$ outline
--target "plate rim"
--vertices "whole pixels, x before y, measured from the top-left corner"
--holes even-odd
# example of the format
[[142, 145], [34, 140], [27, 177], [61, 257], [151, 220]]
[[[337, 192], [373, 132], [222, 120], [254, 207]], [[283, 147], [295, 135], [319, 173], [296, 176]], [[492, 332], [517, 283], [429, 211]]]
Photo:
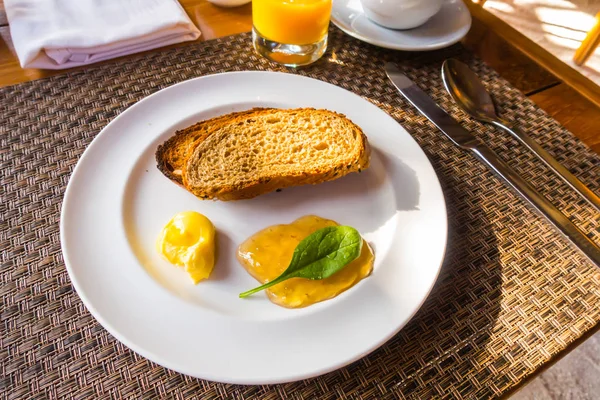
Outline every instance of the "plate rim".
[[[448, 241], [448, 218], [446, 198], [436, 171], [423, 149], [401, 124], [396, 121], [391, 115], [376, 105], [368, 101], [361, 96], [347, 89], [319, 79], [298, 74], [273, 71], [251, 70], [231, 71], [205, 75], [185, 80], [163, 88], [144, 97], [124, 110], [110, 121], [93, 139], [87, 146], [77, 162], [69, 178], [63, 197], [60, 214], [60, 237], [61, 251], [70, 281], [85, 307], [106, 331], [131, 350], [143, 357], [164, 367], [183, 374], [201, 379], [224, 383], [248, 385], [277, 384], [292, 382], [316, 377], [343, 368], [380, 348], [408, 324], [423, 305], [428, 298], [436, 283], [446, 256]], [[401, 126], [410, 139], [418, 146], [430, 167], [441, 196], [440, 203], [444, 217], [441, 221], [443, 225], [443, 246], [435, 273], [425, 293], [405, 321], [378, 342], [370, 345], [368, 349], [353, 357], [326, 368], [314, 368], [309, 373], [298, 374], [288, 377], [256, 381], [252, 379], [224, 379], [218, 376], [200, 376], [196, 373], [173, 363], [167, 359], [158, 356], [151, 350], [138, 345], [121, 334], [118, 328], [105, 319], [82, 289], [81, 285], [73, 271], [72, 263], [68, 254], [65, 224], [66, 216], [70, 209], [69, 204], [74, 201], [72, 193], [75, 180], [85, 166], [83, 160], [92, 153], [92, 149], [100, 143], [99, 138], [108, 131], [111, 125], [116, 124], [118, 120], [126, 117], [129, 110], [141, 107], [152, 98], [177, 86], [189, 84], [193, 81], [209, 79], [230, 74], [242, 75], [246, 74], [267, 75], [272, 74], [283, 75], [287, 77], [306, 79], [318, 82], [344, 91], [348, 95], [355, 96], [377, 108]]]

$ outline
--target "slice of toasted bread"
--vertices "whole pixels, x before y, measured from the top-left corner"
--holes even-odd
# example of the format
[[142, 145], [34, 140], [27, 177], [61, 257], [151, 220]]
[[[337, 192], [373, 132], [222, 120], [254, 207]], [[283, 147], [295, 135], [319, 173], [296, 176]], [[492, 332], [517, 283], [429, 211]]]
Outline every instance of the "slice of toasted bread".
[[[184, 187], [199, 198], [227, 200], [247, 199], [285, 187], [325, 182], [368, 167], [370, 151], [366, 137], [360, 128], [343, 115], [331, 111], [307, 108], [289, 110], [273, 109], [253, 110], [208, 121], [201, 125], [203, 134], [186, 151], [188, 155], [182, 169], [182, 180]], [[184, 144], [189, 141], [180, 139]], [[173, 154], [178, 152], [173, 148]]]
[[158, 169], [167, 177], [173, 181], [182, 184], [182, 171], [184, 163], [194, 148], [196, 143], [203, 139], [214, 130], [221, 126], [221, 124], [236, 117], [267, 109], [259, 108], [231, 113], [223, 115], [199, 122], [189, 127], [175, 132], [173, 136], [159, 146], [155, 154]]

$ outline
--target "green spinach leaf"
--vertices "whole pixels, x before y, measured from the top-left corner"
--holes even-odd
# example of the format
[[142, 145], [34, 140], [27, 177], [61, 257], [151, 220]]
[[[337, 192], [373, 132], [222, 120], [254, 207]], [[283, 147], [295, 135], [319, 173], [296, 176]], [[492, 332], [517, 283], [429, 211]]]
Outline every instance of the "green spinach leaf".
[[317, 280], [328, 278], [340, 270], [360, 255], [362, 244], [362, 237], [356, 229], [348, 226], [331, 226], [316, 231], [301, 241], [295, 249], [289, 266], [279, 277], [254, 289], [241, 293], [238, 297], [243, 298], [291, 278], [296, 277]]

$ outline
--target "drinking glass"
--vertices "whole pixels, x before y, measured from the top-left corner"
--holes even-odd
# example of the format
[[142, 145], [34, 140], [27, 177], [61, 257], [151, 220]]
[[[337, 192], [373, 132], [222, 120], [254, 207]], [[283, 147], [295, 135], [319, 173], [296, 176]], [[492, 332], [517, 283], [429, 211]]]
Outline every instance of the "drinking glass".
[[332, 0], [253, 0], [252, 4], [253, 36], [253, 45], [258, 53], [275, 62], [288, 66], [296, 67], [312, 63], [321, 57], [327, 48], [327, 36], [332, 4]]

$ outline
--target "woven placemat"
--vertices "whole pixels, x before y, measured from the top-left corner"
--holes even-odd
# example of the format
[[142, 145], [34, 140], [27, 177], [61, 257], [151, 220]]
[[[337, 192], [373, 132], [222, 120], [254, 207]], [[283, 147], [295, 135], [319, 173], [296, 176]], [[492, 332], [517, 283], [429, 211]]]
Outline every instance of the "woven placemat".
[[[432, 97], [498, 153], [581, 227], [594, 240], [600, 243], [600, 216], [506, 134], [470, 120], [454, 106], [442, 86], [439, 73], [442, 60], [453, 56], [469, 64], [484, 80], [496, 97], [505, 116], [514, 120], [595, 191], [600, 192], [600, 158], [459, 44], [443, 51], [415, 54], [388, 51], [365, 44], [332, 29], [329, 52], [317, 64], [294, 72], [267, 62], [251, 51], [250, 36], [245, 34], [131, 58], [69, 74], [0, 89], [0, 150], [1, 176], [0, 209], [1, 284], [0, 391], [7, 399], [78, 398], [157, 398], [254, 399], [350, 399], [419, 397], [490, 398], [508, 392], [600, 322], [600, 272], [539, 216], [472, 157], [456, 148], [398, 95], [386, 78], [382, 68], [383, 60], [394, 61]], [[72, 288], [61, 255], [59, 239], [59, 209], [70, 174], [87, 145], [109, 121], [132, 104], [162, 88], [196, 76], [231, 70], [282, 70], [327, 81], [361, 95], [396, 118], [422, 146], [436, 169], [447, 200], [449, 223], [448, 251], [440, 276], [430, 296], [413, 320], [396, 336], [377, 351], [347, 367], [318, 378], [283, 385], [261, 386], [237, 386], [204, 381], [175, 373], [138, 356], [112, 337], [93, 319]]]

